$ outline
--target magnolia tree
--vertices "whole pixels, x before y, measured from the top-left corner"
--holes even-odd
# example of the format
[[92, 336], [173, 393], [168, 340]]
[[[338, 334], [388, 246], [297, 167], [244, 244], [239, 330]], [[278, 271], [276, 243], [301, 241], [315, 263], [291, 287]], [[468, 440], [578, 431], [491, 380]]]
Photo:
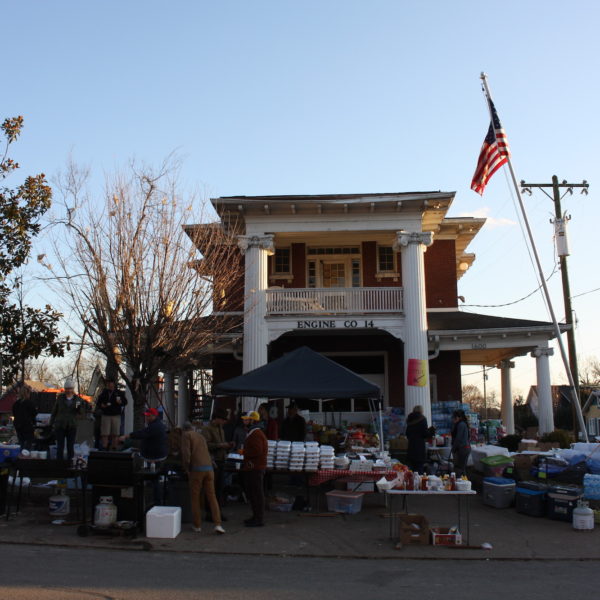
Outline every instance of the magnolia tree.
[[40, 220], [51, 205], [52, 191], [47, 182], [44, 174], [26, 177], [21, 184], [14, 188], [4, 187], [4, 181], [14, 175], [19, 165], [8, 156], [10, 146], [18, 139], [23, 127], [23, 116], [5, 119], [0, 126], [0, 135], [3, 139], [4, 148], [0, 153], [0, 372], [0, 385], [24, 378], [26, 361], [41, 355], [62, 356], [68, 345], [68, 340], [60, 338], [58, 326], [62, 315], [48, 305], [43, 308], [28, 306], [25, 301], [24, 277], [22, 269], [29, 257], [33, 238], [38, 235], [41, 229]]
[[62, 299], [78, 317], [86, 344], [107, 358], [107, 369], [113, 368], [125, 382], [134, 399], [135, 424], [140, 426], [147, 397], [161, 372], [193, 368], [238, 324], [216, 315], [225, 290], [240, 279], [240, 261], [236, 242], [217, 223], [205, 224], [203, 204], [194, 197], [183, 194], [179, 188], [176, 165], [168, 161], [157, 170], [131, 164], [126, 170], [108, 178], [101, 195], [88, 192], [89, 173], [72, 165], [58, 180], [57, 187], [62, 194], [66, 214], [61, 222], [64, 228], [55, 241], [55, 265], [48, 265], [60, 287]]

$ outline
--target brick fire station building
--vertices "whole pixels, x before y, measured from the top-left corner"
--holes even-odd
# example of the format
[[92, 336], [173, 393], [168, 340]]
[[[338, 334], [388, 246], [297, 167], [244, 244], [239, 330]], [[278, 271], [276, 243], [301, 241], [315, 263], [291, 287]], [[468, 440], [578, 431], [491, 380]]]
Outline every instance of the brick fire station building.
[[[553, 430], [548, 341], [554, 337], [552, 323], [482, 315], [459, 310], [458, 280], [467, 274], [476, 257], [467, 249], [486, 219], [446, 217], [455, 193], [435, 192], [286, 196], [220, 197], [211, 200], [222, 225], [236, 238], [243, 267], [243, 282], [232, 281], [231, 288], [221, 291], [220, 313], [239, 318], [239, 331], [228, 333], [212, 354], [213, 379], [216, 383], [257, 368], [304, 344], [381, 386], [385, 406], [404, 406], [407, 412], [420, 403], [431, 423], [431, 402], [461, 399], [461, 365], [497, 366], [501, 369], [503, 417], [509, 431], [513, 428], [510, 374], [515, 356], [529, 355], [537, 362], [540, 432]], [[337, 400], [335, 410], [348, 411], [368, 410], [364, 401]]]

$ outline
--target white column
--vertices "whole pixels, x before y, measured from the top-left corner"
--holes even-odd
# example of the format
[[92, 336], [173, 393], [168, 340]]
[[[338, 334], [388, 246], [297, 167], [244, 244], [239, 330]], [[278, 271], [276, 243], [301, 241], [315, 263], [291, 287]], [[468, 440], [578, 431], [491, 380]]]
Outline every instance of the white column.
[[176, 426], [182, 427], [184, 423], [188, 418], [189, 406], [189, 397], [188, 376], [188, 372], [182, 372], [178, 374], [178, 394], [177, 411]]
[[537, 385], [538, 399], [538, 410], [539, 432], [540, 435], [554, 431], [554, 423], [552, 399], [551, 383], [549, 363], [549, 356], [553, 356], [553, 349], [546, 347], [537, 347], [530, 355], [536, 359]]
[[[267, 363], [268, 333], [265, 320], [266, 312], [266, 296], [265, 291], [268, 286], [268, 256], [273, 254], [273, 234], [267, 234], [260, 236], [238, 236], [238, 244], [245, 257], [245, 273], [243, 347], [243, 372], [246, 373]], [[249, 398], [243, 398], [243, 410], [252, 410], [255, 406], [255, 399]]]
[[509, 360], [503, 360], [498, 364], [501, 372], [501, 418], [508, 435], [511, 435], [515, 433], [514, 422], [514, 413], [512, 396], [511, 377], [511, 369], [515, 367], [515, 363]]
[[405, 398], [405, 414], [409, 414], [415, 406], [421, 405], [429, 424], [431, 424], [431, 410], [429, 376], [427, 326], [424, 263], [424, 253], [433, 241], [433, 234], [429, 232], [412, 232], [400, 231], [396, 233], [395, 248], [401, 251], [403, 303], [405, 322], [404, 361], [405, 382], [404, 386]]
[[[176, 424], [175, 403], [174, 398], [175, 384], [175, 380], [173, 372], [164, 372], [164, 391], [163, 398], [164, 408], [170, 419], [173, 424]], [[169, 419], [165, 418], [166, 422], [169, 423]]]

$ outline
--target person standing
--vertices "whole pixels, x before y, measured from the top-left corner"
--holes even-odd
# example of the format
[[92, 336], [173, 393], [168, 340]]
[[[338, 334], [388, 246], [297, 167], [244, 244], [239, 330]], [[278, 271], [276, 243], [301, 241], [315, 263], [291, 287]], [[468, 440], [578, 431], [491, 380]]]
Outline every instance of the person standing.
[[13, 405], [12, 410], [14, 427], [16, 432], [21, 449], [25, 449], [30, 450], [34, 440], [34, 433], [37, 411], [37, 409], [31, 397], [31, 388], [24, 383], [20, 386], [18, 397]]
[[281, 439], [291, 441], [305, 441], [306, 433], [306, 421], [302, 416], [298, 414], [298, 409], [296, 404], [293, 403], [289, 405], [287, 415], [282, 424], [281, 433]]
[[77, 430], [77, 417], [84, 412], [84, 402], [74, 391], [75, 384], [72, 378], [66, 378], [64, 385], [64, 392], [58, 395], [51, 414], [50, 423], [54, 430], [57, 444], [57, 459], [62, 460], [64, 457], [64, 448], [66, 442], [68, 460], [74, 460], [74, 446]]
[[433, 428], [428, 428], [427, 420], [423, 412], [423, 407], [417, 404], [407, 418], [406, 436], [408, 439], [407, 460], [412, 471], [419, 473], [423, 473], [427, 456], [426, 447], [426, 439], [432, 436], [434, 431]]
[[277, 420], [271, 417], [268, 403], [262, 403], [259, 407], [258, 411], [261, 419], [260, 422], [262, 428], [268, 440], [279, 440], [279, 425]]
[[454, 470], [457, 477], [460, 477], [465, 474], [467, 462], [471, 451], [470, 444], [469, 426], [467, 418], [463, 410], [455, 410], [452, 415], [453, 425], [451, 434], [452, 438], [452, 451], [454, 466]]
[[[224, 476], [225, 462], [227, 454], [234, 444], [226, 441], [223, 426], [228, 420], [228, 415], [226, 410], [221, 408], [216, 408], [213, 413], [213, 416], [210, 424], [203, 428], [201, 433], [206, 438], [208, 447], [215, 465], [215, 488], [217, 499], [221, 508], [224, 506]], [[221, 514], [221, 520], [226, 521], [225, 517]], [[205, 518], [210, 519], [210, 515], [207, 514]]]
[[215, 524], [214, 531], [223, 535], [225, 531], [221, 524], [221, 515], [215, 492], [214, 481], [214, 473], [212, 461], [205, 437], [196, 431], [190, 422], [186, 422], [183, 427], [183, 431], [181, 439], [181, 454], [182, 466], [188, 477], [193, 521], [193, 529], [196, 533], [201, 531], [201, 517], [204, 493], [209, 504], [212, 517]]
[[264, 493], [264, 479], [267, 463], [268, 444], [267, 439], [259, 424], [260, 417], [257, 412], [253, 411], [243, 415], [242, 418], [248, 431], [244, 446], [244, 457], [242, 467], [244, 475], [245, 491], [248, 497], [252, 511], [252, 517], [243, 521], [246, 527], [264, 527], [265, 498]]
[[112, 379], [107, 379], [105, 388], [98, 397], [97, 404], [101, 411], [101, 442], [103, 450], [116, 450], [118, 439], [120, 435], [122, 409], [128, 403], [124, 393], [117, 389], [116, 382]]
[[121, 436], [119, 440], [124, 441], [129, 438], [141, 440], [141, 447], [140, 451], [141, 455], [146, 461], [153, 462], [158, 462], [164, 460], [168, 454], [167, 434], [165, 425], [159, 418], [159, 411], [155, 408], [148, 408], [144, 413], [146, 425], [143, 429], [134, 431], [127, 435]]
[[[159, 417], [159, 411], [155, 408], [148, 408], [144, 413], [146, 425], [143, 429], [134, 431], [127, 435], [121, 436], [119, 440], [124, 441], [129, 438], [141, 440], [141, 445], [140, 452], [142, 457], [151, 464], [151, 468], [157, 472], [160, 470], [156, 468], [157, 463], [162, 463], [167, 457], [169, 452], [167, 431], [163, 422]], [[158, 473], [157, 475], [156, 475], [152, 482], [155, 505], [160, 505], [162, 500]]]

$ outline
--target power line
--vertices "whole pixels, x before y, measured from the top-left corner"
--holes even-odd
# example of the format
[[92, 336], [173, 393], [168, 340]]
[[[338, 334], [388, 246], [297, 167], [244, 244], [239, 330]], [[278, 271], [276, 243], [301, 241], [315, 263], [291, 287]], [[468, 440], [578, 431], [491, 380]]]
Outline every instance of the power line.
[[581, 293], [571, 296], [571, 298], [575, 298], [589, 294], [595, 292], [600, 291], [600, 288], [597, 288]]
[[[542, 286], [540, 285], [530, 293], [516, 300], [509, 302], [501, 304], [492, 305], [472, 304], [465, 304], [461, 306], [467, 307], [492, 308], [503, 307], [516, 304], [530, 297], [541, 289]], [[548, 282], [552, 276], [557, 272], [559, 264], [555, 263], [554, 268], [552, 272], [546, 279]], [[591, 291], [596, 291], [595, 289]]]

